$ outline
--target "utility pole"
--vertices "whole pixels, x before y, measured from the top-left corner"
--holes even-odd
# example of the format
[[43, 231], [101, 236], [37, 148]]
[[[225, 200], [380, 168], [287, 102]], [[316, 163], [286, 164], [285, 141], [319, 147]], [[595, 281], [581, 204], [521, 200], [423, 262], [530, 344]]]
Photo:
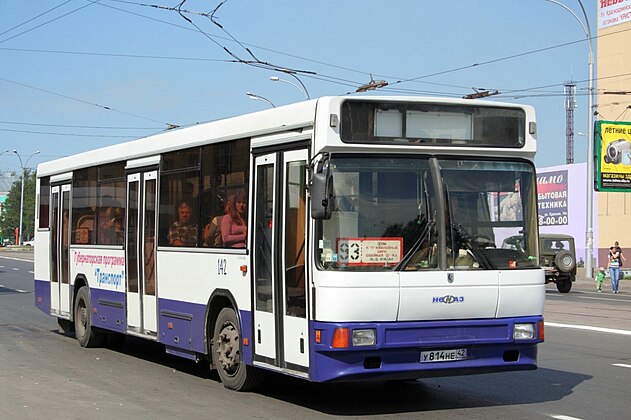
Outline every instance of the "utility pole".
[[574, 164], [574, 109], [577, 107], [575, 99], [576, 84], [572, 82], [567, 82], [564, 84], [565, 90], [566, 127], [566, 164]]

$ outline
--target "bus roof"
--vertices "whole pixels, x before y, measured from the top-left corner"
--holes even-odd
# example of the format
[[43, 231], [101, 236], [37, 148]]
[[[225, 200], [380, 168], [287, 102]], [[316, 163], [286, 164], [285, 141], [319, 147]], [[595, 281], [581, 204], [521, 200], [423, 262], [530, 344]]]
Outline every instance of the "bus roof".
[[322, 109], [339, 108], [339, 104], [345, 100], [434, 103], [489, 106], [526, 109], [528, 113], [535, 114], [531, 107], [517, 104], [465, 99], [409, 96], [335, 96], [323, 97], [261, 111], [166, 131], [161, 133], [126, 142], [88, 151], [39, 164], [37, 170], [37, 177], [43, 177], [67, 173], [84, 167], [137, 159], [158, 155], [167, 152], [222, 141], [259, 136], [274, 133], [295, 131], [313, 126], [315, 120], [316, 108]]
[[37, 177], [48, 176], [68, 172], [88, 166], [104, 164], [156, 155], [162, 153], [214, 142], [243, 138], [274, 132], [294, 130], [312, 125], [314, 120], [315, 108], [317, 100], [311, 100], [276, 108], [170, 130], [135, 140], [96, 149], [39, 164], [37, 171]]

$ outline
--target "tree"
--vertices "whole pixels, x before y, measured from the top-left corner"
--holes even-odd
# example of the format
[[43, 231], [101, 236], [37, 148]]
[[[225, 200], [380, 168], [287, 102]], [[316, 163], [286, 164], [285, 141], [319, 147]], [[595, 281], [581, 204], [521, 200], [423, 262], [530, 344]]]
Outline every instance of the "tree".
[[[15, 238], [15, 228], [19, 228], [20, 212], [20, 199], [22, 178], [20, 177], [12, 186], [5, 202], [3, 211], [0, 218], [0, 234], [5, 238]], [[24, 210], [22, 228], [22, 240], [28, 240], [34, 236], [35, 202], [35, 196], [36, 174], [28, 169], [25, 171], [24, 194], [24, 199], [23, 206]]]

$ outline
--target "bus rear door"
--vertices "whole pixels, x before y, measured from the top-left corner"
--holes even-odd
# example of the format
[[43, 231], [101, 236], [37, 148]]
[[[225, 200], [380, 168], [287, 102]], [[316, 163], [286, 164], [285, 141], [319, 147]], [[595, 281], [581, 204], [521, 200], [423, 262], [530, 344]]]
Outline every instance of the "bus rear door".
[[129, 332], [157, 338], [157, 309], [155, 263], [155, 252], [156, 248], [155, 237], [157, 197], [157, 171], [151, 171], [129, 174], [127, 180], [128, 188], [126, 258], [127, 270], [127, 327]]
[[69, 183], [55, 186], [52, 186], [51, 191], [52, 195], [51, 200], [52, 213], [51, 228], [51, 274], [51, 314], [56, 315], [62, 318], [70, 319], [71, 307], [69, 273], [69, 250], [70, 228], [69, 224], [70, 208], [70, 196], [71, 186]]

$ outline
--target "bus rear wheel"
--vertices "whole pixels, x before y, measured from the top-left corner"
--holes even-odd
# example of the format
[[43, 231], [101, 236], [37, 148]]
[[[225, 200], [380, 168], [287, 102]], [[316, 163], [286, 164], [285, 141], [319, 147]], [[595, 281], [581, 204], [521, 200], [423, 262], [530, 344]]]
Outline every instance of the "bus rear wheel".
[[230, 308], [223, 308], [218, 315], [215, 325], [212, 344], [212, 357], [219, 376], [222, 382], [227, 389], [239, 391], [247, 391], [256, 388], [261, 382], [263, 378], [263, 372], [255, 367], [247, 366], [243, 361], [241, 356], [240, 339], [240, 329], [236, 313]]
[[102, 345], [105, 338], [104, 334], [94, 330], [92, 326], [90, 310], [91, 307], [89, 291], [87, 286], [83, 286], [79, 290], [75, 298], [74, 313], [74, 321], [76, 338], [82, 347], [98, 347]]

